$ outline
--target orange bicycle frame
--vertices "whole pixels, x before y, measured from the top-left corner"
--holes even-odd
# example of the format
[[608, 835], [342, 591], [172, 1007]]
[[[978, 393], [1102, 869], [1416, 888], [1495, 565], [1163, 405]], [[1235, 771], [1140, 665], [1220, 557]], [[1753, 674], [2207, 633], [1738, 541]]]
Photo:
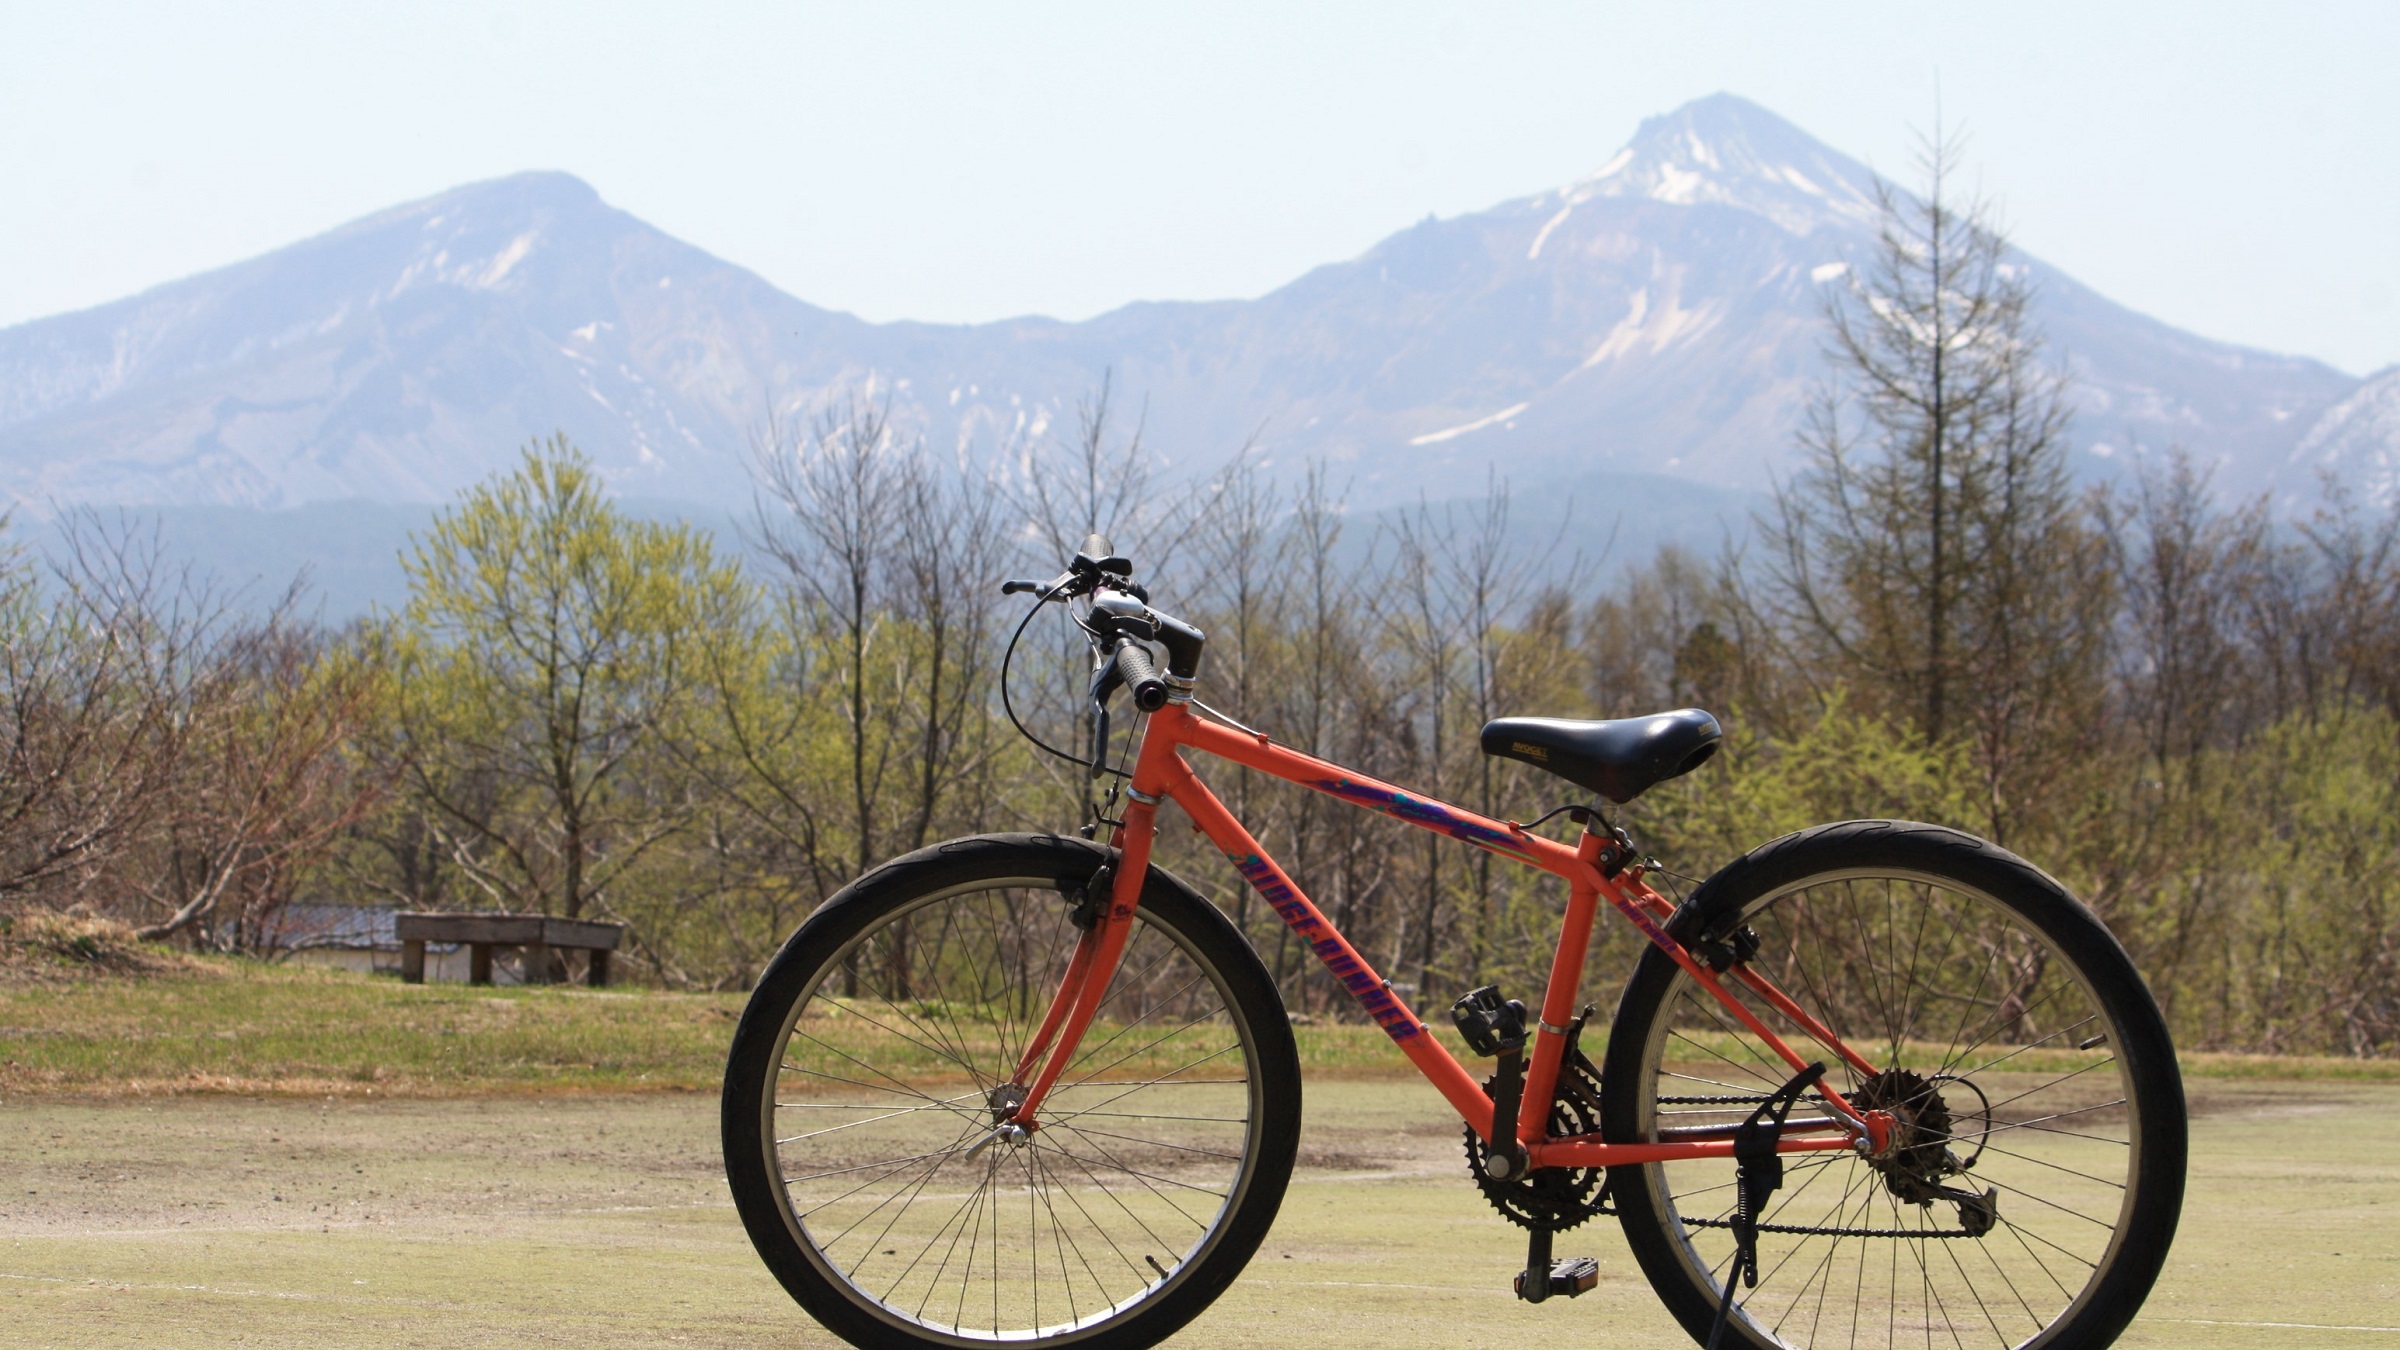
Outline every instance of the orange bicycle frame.
[[[1801, 1032], [1863, 1075], [1874, 1066], [1763, 976], [1743, 965], [1721, 975], [1684, 948], [1663, 926], [1673, 907], [1643, 881], [1640, 867], [1603, 867], [1612, 838], [1586, 829], [1574, 847], [1403, 790], [1192, 713], [1187, 702], [1174, 700], [1150, 717], [1130, 783], [1129, 803], [1112, 842], [1121, 850], [1109, 905], [1079, 942], [1051, 1005], [1020, 1059], [1013, 1081], [1027, 1087], [1012, 1123], [1038, 1130], [1038, 1109], [1071, 1060], [1104, 995], [1126, 942], [1150, 859], [1158, 806], [1173, 799], [1472, 1129], [1490, 1141], [1495, 1108], [1481, 1085], [1288, 877], [1196, 774], [1181, 752], [1188, 746], [1561, 876], [1570, 886], [1565, 916], [1526, 1061], [1523, 1098], [1528, 1104], [1551, 1101], [1566, 1048], [1565, 1029], [1575, 1015], [1589, 937], [1603, 899], [1704, 988], [1753, 1035], [1797, 1073], [1809, 1062], [1724, 984], [1729, 975]], [[1656, 1143], [1609, 1143], [1594, 1135], [1547, 1136], [1547, 1107], [1532, 1106], [1520, 1113], [1517, 1136], [1530, 1168], [1632, 1165], [1731, 1155], [1735, 1142], [1729, 1125], [1665, 1131]], [[1776, 1140], [1779, 1153], [1886, 1147], [1892, 1122], [1884, 1112], [1860, 1112], [1821, 1078], [1814, 1089], [1838, 1118], [1788, 1124]]]

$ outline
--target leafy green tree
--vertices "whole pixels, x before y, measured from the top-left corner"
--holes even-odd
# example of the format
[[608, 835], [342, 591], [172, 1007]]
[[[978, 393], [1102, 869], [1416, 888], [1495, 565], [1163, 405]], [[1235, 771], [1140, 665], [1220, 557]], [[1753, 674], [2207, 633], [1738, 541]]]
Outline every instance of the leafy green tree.
[[406, 562], [412, 599], [385, 630], [394, 681], [394, 727], [412, 794], [425, 805], [451, 863], [496, 905], [573, 916], [608, 907], [657, 848], [687, 825], [698, 806], [680, 784], [662, 740], [706, 702], [690, 687], [711, 643], [742, 641], [754, 628], [755, 596], [736, 564], [716, 558], [707, 535], [690, 527], [631, 519], [608, 501], [596, 470], [562, 437], [528, 448], [516, 472], [478, 487], [439, 517]]

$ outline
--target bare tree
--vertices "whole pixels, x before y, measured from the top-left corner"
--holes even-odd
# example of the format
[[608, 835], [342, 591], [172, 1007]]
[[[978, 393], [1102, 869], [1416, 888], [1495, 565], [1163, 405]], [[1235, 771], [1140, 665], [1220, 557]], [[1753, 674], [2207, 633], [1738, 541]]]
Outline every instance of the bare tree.
[[1035, 565], [1054, 567], [1073, 554], [1087, 536], [1100, 533], [1140, 562], [1147, 574], [1156, 574], [1172, 554], [1188, 523], [1158, 491], [1159, 461], [1143, 442], [1144, 418], [1137, 414], [1129, 431], [1118, 434], [1112, 373], [1104, 373], [1099, 387], [1078, 403], [1074, 437], [1065, 443], [1030, 435], [1007, 449], [1015, 471], [1002, 485], [1033, 549]]
[[2145, 750], [2154, 765], [2196, 768], [2198, 754], [2234, 733], [2245, 663], [2238, 613], [2246, 571], [2267, 544], [2263, 502], [2227, 515], [2212, 508], [2207, 476], [2195, 470], [2188, 456], [2176, 451], [2163, 467], [2141, 466], [2130, 494], [2104, 494], [2095, 505], [2110, 548], [2122, 600], [2124, 628], [2115, 680]]
[[[1403, 658], [1402, 667], [1414, 714], [1404, 724], [1415, 782], [1436, 798], [1446, 795], [1446, 765], [1451, 749], [1452, 702], [1459, 656], [1454, 607], [1441, 566], [1442, 543], [1451, 525], [1446, 515], [1437, 517], [1430, 504], [1421, 502], [1413, 514], [1404, 515], [1394, 528], [1395, 574], [1385, 588], [1388, 607], [1385, 614]], [[1422, 842], [1422, 867], [1412, 924], [1420, 987], [1432, 987], [1438, 923], [1444, 895], [1444, 854], [1440, 841], [1429, 834]]]
[[995, 582], [1003, 570], [1008, 545], [1000, 530], [1001, 506], [987, 479], [966, 462], [938, 462], [920, 448], [899, 502], [896, 610], [910, 634], [898, 693], [906, 704], [906, 722], [915, 757], [915, 774], [906, 825], [908, 847], [922, 846], [957, 794], [987, 768], [993, 747], [986, 711], [994, 659]]
[[[1373, 771], [1393, 752], [1380, 732], [1388, 726], [1388, 688], [1373, 675], [1371, 656], [1376, 620], [1359, 589], [1376, 568], [1372, 556], [1346, 563], [1340, 547], [1347, 523], [1344, 504], [1331, 487], [1324, 464], [1310, 465], [1290, 503], [1286, 557], [1290, 580], [1291, 663], [1283, 680], [1284, 710], [1277, 724], [1308, 752]], [[1380, 908], [1392, 865], [1359, 812], [1329, 803], [1315, 792], [1300, 792], [1291, 812], [1289, 833], [1298, 868], [1328, 884], [1321, 902], [1342, 928], [1365, 939], [1382, 926]], [[1327, 983], [1317, 1006], [1333, 1006], [1338, 996]]]
[[754, 541], [781, 570], [791, 620], [827, 648], [822, 670], [842, 708], [853, 871], [860, 874], [883, 856], [878, 827], [885, 804], [886, 776], [902, 747], [884, 715], [893, 674], [882, 660], [887, 633], [896, 622], [889, 576], [898, 567], [909, 476], [908, 449], [899, 442], [888, 405], [854, 393], [822, 411], [806, 431], [795, 436], [771, 425], [758, 458], [764, 497], [754, 509]]
[[173, 790], [137, 849], [117, 869], [125, 888], [167, 917], [138, 930], [152, 940], [191, 930], [205, 945], [250, 951], [275, 945], [275, 916], [303, 876], [378, 800], [390, 775], [355, 763], [348, 750], [372, 711], [375, 672], [352, 655], [330, 653], [319, 635], [293, 617], [300, 594], [294, 589], [261, 620], [233, 628], [207, 655], [204, 673], [190, 687]]
[[65, 516], [48, 586], [22, 552], [0, 560], [0, 838], [0, 897], [77, 891], [141, 834], [165, 803], [181, 751], [184, 699], [225, 612], [221, 595], [164, 563], [156, 529], [140, 530], [122, 517], [113, 523], [88, 510]]
[[1943, 741], [1952, 730], [1963, 590], [1974, 571], [1976, 545], [1962, 536], [1961, 508], [1981, 509], [2010, 495], [2004, 476], [2056, 438], [2065, 412], [2053, 389], [2037, 385], [2026, 318], [2030, 289], [1983, 205], [1952, 198], [1959, 144], [1936, 135], [1921, 146], [1922, 197], [1878, 181], [1879, 232], [1873, 256], [1826, 305], [1830, 374], [1811, 404], [1801, 440], [1811, 462], [1800, 478], [1777, 494], [1775, 515], [1763, 523], [1776, 601], [1837, 659], [1823, 664], [1865, 672], [1906, 700], [1910, 720], [1928, 741]]
[[2321, 579], [2315, 625], [2343, 698], [2372, 702], [2400, 715], [2400, 501], [2379, 512], [2364, 504], [2348, 486], [2327, 480], [2325, 506], [2299, 531], [2313, 550]]
[[[1275, 710], [1268, 707], [1282, 666], [1280, 645], [1288, 633], [1287, 611], [1289, 542], [1284, 527], [1282, 501], [1250, 455], [1244, 452], [1208, 483], [1210, 527], [1197, 535], [1193, 558], [1201, 581], [1187, 602], [1203, 612], [1210, 635], [1208, 682], [1211, 701], [1223, 701], [1239, 718], [1267, 720]], [[1284, 801], [1284, 794], [1265, 789], [1258, 775], [1245, 772], [1233, 779], [1233, 806], [1264, 839], [1282, 835], [1277, 822], [1261, 818], [1260, 806]], [[1235, 924], [1247, 933], [1251, 915], [1251, 895], [1245, 887], [1234, 899]], [[1280, 979], [1289, 956], [1287, 935], [1279, 932], [1274, 945], [1273, 970]]]

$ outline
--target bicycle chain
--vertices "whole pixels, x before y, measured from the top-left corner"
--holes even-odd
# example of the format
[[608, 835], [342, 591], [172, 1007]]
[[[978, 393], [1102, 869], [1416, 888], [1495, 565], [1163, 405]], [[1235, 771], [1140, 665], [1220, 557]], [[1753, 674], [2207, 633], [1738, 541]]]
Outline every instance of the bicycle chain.
[[[1486, 1200], [1508, 1221], [1524, 1228], [1566, 1231], [1597, 1215], [1617, 1213], [1607, 1202], [1602, 1168], [1545, 1169], [1510, 1183], [1489, 1179], [1482, 1166], [1488, 1148], [1471, 1126], [1465, 1130], [1465, 1151], [1469, 1168]], [[1598, 1133], [1601, 1083], [1581, 1056], [1562, 1064], [1548, 1130], [1553, 1135]], [[1966, 1229], [1889, 1229], [1760, 1223], [1754, 1226], [1757, 1233], [1878, 1239], [1943, 1239], [1978, 1238], [1986, 1235]], [[1659, 1105], [1741, 1105], [1766, 1100], [1763, 1094], [1659, 1096]], [[1679, 1216], [1686, 1228], [1731, 1229], [1731, 1221]], [[1801, 1099], [1824, 1102], [1822, 1095], [1811, 1093]]]
[[[1984, 1236], [1964, 1229], [1944, 1230], [1835, 1228], [1766, 1223], [1754, 1225], [1756, 1232], [1841, 1237], [1932, 1239], [1970, 1238]], [[1693, 1218], [1679, 1217], [1681, 1225], [1688, 1228], [1730, 1229], [1733, 1225], [1730, 1220]]]
[[[1927, 1148], [1940, 1149], [1948, 1141], [1952, 1120], [1930, 1081], [1902, 1070], [1880, 1073], [1855, 1092], [1858, 1103], [1870, 1109], [1890, 1109], [1902, 1105], [1912, 1108], [1904, 1118], [1909, 1133], [1927, 1129], [1932, 1138], [1900, 1151], [1907, 1156], [1894, 1159], [1899, 1168], [1879, 1167], [1895, 1194], [1923, 1205], [1935, 1199], [1954, 1199], [1926, 1181], [1910, 1188], [1908, 1173], [1933, 1169], [1941, 1155], [1924, 1153]], [[1951, 1229], [1908, 1229], [1837, 1227], [1760, 1223], [1753, 1227], [1758, 1233], [1887, 1239], [1941, 1239], [1980, 1238], [1986, 1234], [1964, 1226]], [[1763, 1094], [1659, 1096], [1660, 1105], [1739, 1106], [1767, 1100]], [[1686, 1228], [1732, 1229], [1731, 1220], [1679, 1216]], [[1825, 1101], [1820, 1094], [1808, 1094], [1803, 1100]], [[1958, 1079], [1981, 1097], [1980, 1090]]]

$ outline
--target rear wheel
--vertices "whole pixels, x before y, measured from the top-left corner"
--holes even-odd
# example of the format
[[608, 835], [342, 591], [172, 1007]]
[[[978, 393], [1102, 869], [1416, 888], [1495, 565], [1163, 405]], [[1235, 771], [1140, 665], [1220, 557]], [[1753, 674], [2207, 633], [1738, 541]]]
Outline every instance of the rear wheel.
[[860, 1346], [965, 1346], [1001, 1341], [1079, 1347], [1152, 1346], [1196, 1315], [1230, 1283], [1264, 1237], [1289, 1179], [1299, 1127], [1299, 1072], [1290, 1029], [1271, 981], [1248, 945], [1203, 897], [1153, 868], [1117, 973], [1076, 1055], [1036, 1115], [1041, 1126], [1025, 1139], [995, 1138], [1016, 1063], [1055, 995], [1079, 937], [1071, 901], [1113, 853], [1081, 841], [1047, 836], [988, 836], [942, 844], [888, 864], [845, 889], [804, 924], [767, 968], [738, 1028], [728, 1065], [722, 1124], [729, 1183], [755, 1248], [795, 1299], [828, 1328]]
[[[1802, 1052], [1828, 1061], [1827, 1081], [1861, 1108], [1891, 1111], [1900, 1135], [1880, 1160], [1842, 1151], [1785, 1156], [1786, 1179], [1761, 1216], [1756, 1287], [1738, 1289], [1725, 1344], [1753, 1346], [2103, 1345], [2124, 1329], [2160, 1272], [2179, 1214], [2185, 1169], [2185, 1107], [2164, 1021], [2126, 955], [2091, 913], [2048, 876], [1999, 848], [1944, 828], [1889, 822], [1849, 822], [1782, 838], [1729, 865], [1697, 889], [1676, 925], [1685, 942], [1748, 928], [1759, 942], [1751, 964], [1873, 1063], [1863, 1074], [1821, 1052], [1747, 989], [1739, 997]], [[1604, 1135], [1615, 1142], [1654, 1141], [1664, 1131], [1739, 1122], [1791, 1072], [1662, 952], [1649, 951], [1627, 987], [1611, 1032], [1604, 1078]], [[1712, 1159], [1612, 1170], [1610, 1187], [1636, 1258], [1668, 1308], [1697, 1340], [1709, 1334], [1731, 1262], [1735, 1163]], [[1804, 1096], [1792, 1119], [1832, 1114], [1820, 1099]]]

